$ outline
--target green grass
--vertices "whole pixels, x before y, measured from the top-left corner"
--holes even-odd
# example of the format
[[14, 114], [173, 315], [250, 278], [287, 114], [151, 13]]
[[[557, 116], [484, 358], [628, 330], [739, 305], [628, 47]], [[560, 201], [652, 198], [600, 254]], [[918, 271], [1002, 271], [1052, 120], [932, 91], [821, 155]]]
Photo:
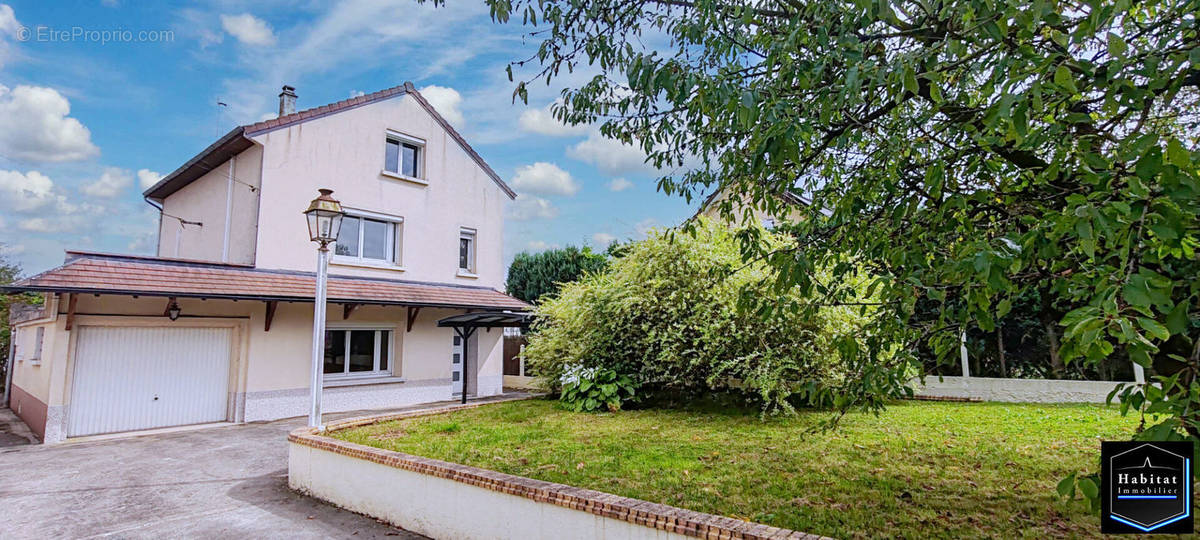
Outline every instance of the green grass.
[[1058, 479], [1073, 471], [1093, 471], [1098, 465], [1100, 440], [1129, 438], [1136, 422], [1102, 406], [910, 402], [895, 403], [881, 415], [849, 414], [836, 431], [809, 433], [807, 429], [829, 416], [824, 412], [803, 412], [795, 416], [762, 419], [753, 413], [708, 407], [689, 410], [642, 410], [605, 414], [572, 413], [545, 399], [498, 404], [442, 415], [383, 423], [335, 433], [340, 439], [378, 447], [803, 531], [838, 537], [1063, 537], [1098, 536], [1098, 520], [1076, 503], [1061, 502], [1053, 494]]

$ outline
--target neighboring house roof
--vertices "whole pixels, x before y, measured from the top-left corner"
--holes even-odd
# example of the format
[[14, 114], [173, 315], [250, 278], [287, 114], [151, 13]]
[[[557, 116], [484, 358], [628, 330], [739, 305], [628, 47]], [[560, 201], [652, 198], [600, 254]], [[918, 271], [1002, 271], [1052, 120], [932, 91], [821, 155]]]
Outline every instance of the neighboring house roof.
[[[67, 260], [63, 265], [0, 289], [7, 292], [46, 292], [156, 296], [275, 301], [312, 302], [315, 295], [315, 273], [257, 269], [250, 266], [172, 259], [67, 251]], [[430, 283], [387, 279], [329, 276], [327, 302], [430, 307], [525, 310], [531, 308], [529, 304], [488, 287]]]
[[[811, 199], [801, 194], [788, 190], [778, 197], [788, 204], [795, 206], [808, 206], [812, 204]], [[717, 196], [723, 192], [723, 189], [717, 189], [704, 200], [690, 219], [695, 219], [706, 209], [713, 203]]]
[[146, 190], [143, 194], [146, 199], [162, 200], [254, 144], [250, 138], [268, 132], [402, 95], [411, 95], [510, 198], [515, 198], [516, 194], [449, 123], [433, 107], [415, 88], [410, 81], [401, 85], [361, 96], [255, 123], [236, 127], [183, 165]]

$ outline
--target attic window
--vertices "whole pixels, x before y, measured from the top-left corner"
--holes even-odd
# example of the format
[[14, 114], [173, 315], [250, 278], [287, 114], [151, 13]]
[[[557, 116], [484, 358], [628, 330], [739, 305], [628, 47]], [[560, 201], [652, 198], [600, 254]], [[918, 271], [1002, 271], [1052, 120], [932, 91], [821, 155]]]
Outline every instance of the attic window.
[[408, 178], [422, 179], [424, 175], [423, 167], [424, 163], [424, 142], [389, 132], [386, 141], [385, 161], [384, 172]]

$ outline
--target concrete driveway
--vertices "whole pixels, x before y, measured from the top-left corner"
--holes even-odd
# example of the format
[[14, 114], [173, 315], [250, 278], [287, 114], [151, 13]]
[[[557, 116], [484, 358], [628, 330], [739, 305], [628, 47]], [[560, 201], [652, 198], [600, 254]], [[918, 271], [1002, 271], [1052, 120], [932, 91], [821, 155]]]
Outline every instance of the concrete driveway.
[[[35, 445], [0, 448], [0, 538], [161, 538], [165, 537], [288, 538], [418, 538], [422, 537], [292, 492], [287, 486], [287, 432], [305, 424], [302, 418], [274, 422], [224, 426], [127, 438], [47, 446]], [[327, 419], [362, 415], [366, 412], [328, 415]]]

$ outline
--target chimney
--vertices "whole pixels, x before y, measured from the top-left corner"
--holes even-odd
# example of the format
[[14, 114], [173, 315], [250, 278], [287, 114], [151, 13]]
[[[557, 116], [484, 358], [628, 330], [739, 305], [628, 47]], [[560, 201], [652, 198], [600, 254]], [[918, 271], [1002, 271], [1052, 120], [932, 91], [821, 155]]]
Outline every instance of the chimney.
[[295, 106], [297, 97], [294, 87], [286, 85], [284, 85], [280, 94], [279, 95], [279, 116], [282, 116], [294, 113], [297, 110]]

